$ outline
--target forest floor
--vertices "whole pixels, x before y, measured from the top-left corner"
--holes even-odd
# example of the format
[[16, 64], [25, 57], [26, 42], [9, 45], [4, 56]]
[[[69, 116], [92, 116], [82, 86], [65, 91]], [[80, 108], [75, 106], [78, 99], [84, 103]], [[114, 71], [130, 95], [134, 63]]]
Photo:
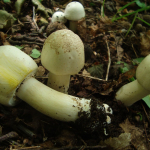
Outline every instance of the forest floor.
[[[116, 15], [117, 11], [131, 1], [121, 0], [106, 0], [104, 4], [102, 0], [80, 0], [85, 9], [86, 17], [78, 21], [77, 32], [84, 44], [85, 48], [85, 63], [84, 67], [78, 74], [71, 76], [71, 82], [68, 94], [75, 96], [93, 100], [108, 104], [112, 108], [113, 112], [111, 116], [111, 123], [94, 130], [92, 128], [93, 120], [89, 120], [85, 122], [84, 117], [75, 123], [58, 121], [42, 114], [24, 102], [20, 102], [17, 106], [11, 107], [0, 105], [0, 149], [4, 150], [40, 150], [44, 149], [59, 150], [75, 149], [80, 150], [88, 149], [109, 150], [115, 149], [118, 150], [150, 150], [150, 110], [149, 105], [142, 100], [140, 100], [129, 107], [123, 106], [125, 105], [115, 99], [116, 91], [122, 86], [130, 82], [135, 77], [136, 69], [142, 58], [150, 54], [150, 26], [137, 18], [141, 18], [150, 24], [150, 10], [141, 11], [141, 12], [124, 17], [113, 22], [112, 19], [115, 15], [118, 17], [140, 9], [136, 3], [133, 3], [121, 11]], [[39, 67], [35, 78], [45, 84], [48, 78], [48, 71], [42, 66], [40, 57], [35, 54], [31, 55], [34, 48], [41, 53], [44, 42], [48, 35], [60, 29], [68, 28], [69, 23], [63, 24], [57, 23], [51, 23], [51, 18], [53, 13], [58, 10], [64, 10], [67, 4], [72, 1], [64, 0], [52, 0], [42, 1], [42, 6], [35, 0], [27, 0], [23, 3], [15, 8], [15, 1], [6, 2], [2, 0], [0, 2], [0, 10], [4, 10], [13, 15], [4, 21], [0, 16], [0, 45], [11, 45], [16, 46], [33, 58]], [[142, 0], [143, 3], [150, 5], [150, 2]]]

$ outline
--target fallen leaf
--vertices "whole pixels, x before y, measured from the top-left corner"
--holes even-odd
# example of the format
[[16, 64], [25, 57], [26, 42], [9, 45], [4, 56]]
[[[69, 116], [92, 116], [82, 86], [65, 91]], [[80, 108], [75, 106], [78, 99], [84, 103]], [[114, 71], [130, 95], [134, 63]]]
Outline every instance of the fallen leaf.
[[15, 20], [15, 19], [12, 14], [11, 14], [4, 10], [0, 10], [0, 29], [6, 28], [4, 29], [6, 29], [10, 28], [13, 24]]
[[120, 149], [122, 149], [130, 145], [131, 138], [131, 134], [129, 133], [123, 133], [118, 136], [120, 137], [115, 137], [113, 138], [111, 137], [106, 140], [100, 142], [100, 144], [103, 144], [104, 146], [104, 144], [112, 147], [117, 150]]
[[143, 133], [144, 131], [137, 127], [131, 124], [127, 118], [125, 121], [125, 122], [120, 124], [119, 126], [123, 129], [125, 133], [130, 133], [131, 135], [131, 141], [132, 145], [134, 145], [134, 148], [135, 146], [137, 150], [148, 150], [147, 146], [146, 148], [146, 142], [147, 144], [146, 138]]
[[40, 76], [39, 77], [43, 76], [45, 72], [45, 68], [43, 66], [39, 66], [37, 71], [36, 76]]
[[141, 40], [140, 45], [141, 43], [140, 48], [142, 57], [143, 56], [148, 56], [146, 55], [150, 54], [150, 30], [149, 30], [145, 33], [141, 33], [140, 37], [141, 35]]
[[41, 54], [37, 49], [33, 49], [32, 52], [33, 53], [29, 55], [34, 58], [39, 58]]

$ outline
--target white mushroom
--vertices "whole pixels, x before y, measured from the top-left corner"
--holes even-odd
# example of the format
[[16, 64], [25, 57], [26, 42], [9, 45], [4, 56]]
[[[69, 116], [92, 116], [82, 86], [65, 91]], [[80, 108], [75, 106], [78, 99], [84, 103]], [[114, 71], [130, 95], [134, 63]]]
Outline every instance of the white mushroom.
[[69, 29], [75, 32], [76, 32], [77, 28], [77, 21], [85, 17], [85, 11], [83, 6], [80, 2], [74, 1], [72, 2], [71, 2], [66, 6], [64, 14], [65, 14], [65, 18], [69, 20], [70, 22]]
[[60, 11], [55, 12], [52, 16], [52, 22], [55, 22], [66, 23], [67, 19], [64, 17], [64, 13]]
[[127, 84], [123, 86], [117, 91], [116, 95], [116, 99], [122, 101], [126, 106], [130, 106], [134, 103], [143, 98], [149, 94], [150, 94], [150, 55], [149, 55], [144, 58], [144, 59], [139, 65], [137, 68], [136, 73], [136, 80]]
[[90, 114], [91, 105], [90, 107], [91, 100], [76, 97], [65, 94], [54, 90], [48, 87], [32, 77], [36, 72], [37, 68], [38, 68], [36, 64], [32, 59], [32, 58], [17, 48], [16, 47], [7, 45], [8, 46], [0, 46], [0, 103], [4, 105], [11, 106], [17, 105], [16, 96], [18, 97], [39, 111], [44, 114], [58, 120], [65, 121], [75, 121], [79, 118], [78, 113], [81, 112], [89, 112]]
[[52, 88], [58, 91], [65, 93], [67, 93], [69, 87], [70, 79], [70, 75], [72, 75], [76, 74], [83, 68], [84, 64], [84, 46], [82, 41], [79, 37], [79, 36], [72, 32], [71, 30], [63, 29], [64, 30], [59, 30], [55, 32], [52, 33], [46, 40], [43, 47], [41, 55], [41, 62], [44, 67], [51, 72], [49, 72], [49, 77], [47, 85]]

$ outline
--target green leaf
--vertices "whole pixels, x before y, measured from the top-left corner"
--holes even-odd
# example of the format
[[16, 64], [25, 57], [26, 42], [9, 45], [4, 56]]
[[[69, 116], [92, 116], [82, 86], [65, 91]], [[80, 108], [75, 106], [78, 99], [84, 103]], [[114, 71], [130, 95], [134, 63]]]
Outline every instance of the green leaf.
[[92, 2], [88, 5], [92, 7], [93, 6], [95, 6], [95, 3], [92, 3]]
[[33, 53], [29, 55], [34, 58], [39, 58], [41, 54], [37, 49], [33, 49], [32, 52]]
[[18, 15], [21, 13], [21, 9], [23, 5], [25, 2], [25, 0], [17, 0], [15, 3], [15, 8]]
[[103, 65], [101, 64], [99, 65], [95, 65], [87, 69], [87, 70], [91, 75], [95, 77], [102, 78], [104, 72]]
[[135, 78], [133, 77], [129, 79], [131, 82], [135, 80]]
[[9, 0], [3, 0], [4, 3], [11, 3], [11, 1]]
[[139, 65], [142, 61], [144, 58], [145, 57], [143, 57], [139, 58], [133, 59], [132, 63], [134, 64], [132, 65]]
[[130, 70], [126, 67], [122, 67], [124, 68], [120, 68], [120, 72], [123, 73], [127, 72], [128, 71]]
[[15, 21], [15, 20], [12, 14], [11, 14], [4, 10], [0, 10], [0, 29], [4, 29], [2, 28], [8, 29], [12, 26]]
[[146, 4], [144, 2], [140, 2], [140, 0], [137, 0], [136, 3], [139, 7], [144, 8], [142, 7], [146, 7]]
[[18, 47], [16, 48], [21, 49], [25, 47], [23, 46], [15, 45], [15, 47]]
[[150, 95], [148, 95], [145, 97], [141, 99], [146, 103], [149, 108], [150, 108]]
[[48, 14], [49, 10], [50, 9], [46, 9], [39, 0], [32, 0], [33, 5], [37, 6], [37, 11], [39, 11], [43, 12], [43, 15], [44, 13], [47, 19], [49, 16]]
[[140, 121], [142, 121], [142, 115], [139, 111], [139, 113], [137, 113], [140, 117]]
[[124, 73], [130, 70], [132, 68], [126, 63], [121, 61], [117, 61], [119, 62], [116, 62], [116, 64], [123, 64], [124, 67], [121, 67], [119, 68], [121, 73]]

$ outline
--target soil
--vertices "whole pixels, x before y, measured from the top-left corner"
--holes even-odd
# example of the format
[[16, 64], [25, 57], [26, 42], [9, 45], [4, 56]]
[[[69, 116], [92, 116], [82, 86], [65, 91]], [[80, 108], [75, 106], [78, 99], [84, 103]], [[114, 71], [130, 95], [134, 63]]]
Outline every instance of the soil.
[[[133, 14], [115, 21], [115, 22], [110, 21], [119, 9], [131, 1], [115, 0], [109, 0], [105, 1], [104, 10], [105, 16], [103, 17], [101, 12], [103, 1], [93, 0], [80, 0], [85, 9], [86, 17], [78, 21], [77, 32], [84, 44], [85, 50], [85, 67], [77, 74], [71, 76], [70, 86], [68, 93], [70, 95], [91, 99], [91, 111], [90, 115], [86, 112], [79, 113], [79, 119], [75, 122], [62, 122], [51, 118], [42, 114], [24, 102], [20, 101], [18, 105], [11, 107], [0, 105], [0, 149], [4, 150], [34, 150], [32, 149], [40, 150], [44, 149], [59, 150], [76, 149], [121, 150], [149, 150], [150, 127], [150, 109], [143, 100], [138, 101], [128, 108], [121, 102], [116, 100], [115, 96], [118, 89], [129, 82], [131, 78], [135, 78], [135, 74], [138, 63], [135, 61], [133, 66], [133, 59], [144, 57], [150, 54], [150, 27], [137, 18], [128, 34], [127, 33], [128, 29], [130, 28], [135, 15]], [[52, 10], [47, 12], [49, 17], [45, 16], [46, 12], [38, 11], [38, 7], [28, 0], [21, 6], [21, 12], [18, 16], [14, 6], [14, 1], [7, 3], [0, 1], [0, 9], [5, 8], [6, 11], [13, 14], [16, 20], [11, 26], [2, 28], [0, 31], [0, 45], [17, 45], [22, 46], [22, 51], [29, 55], [32, 53], [32, 49], [36, 49], [40, 52], [42, 51], [42, 47], [47, 36], [56, 31], [61, 29], [65, 29], [69, 27], [69, 21], [65, 24], [59, 23], [51, 23], [51, 16], [58, 8], [63, 11], [69, 2], [68, 0], [42, 1], [43, 6]], [[44, 84], [46, 84], [48, 77], [48, 71], [42, 66], [40, 57], [36, 58], [33, 58], [39, 67], [35, 78]], [[140, 7], [134, 3], [120, 12], [120, 15], [126, 14], [132, 11], [137, 11]], [[139, 17], [150, 23], [150, 11], [146, 10], [138, 13], [138, 17]], [[103, 107], [99, 108], [96, 106], [102, 106], [103, 102], [107, 104], [113, 109], [113, 114], [106, 114]], [[33, 13], [33, 5], [35, 8], [35, 21], [32, 20]], [[129, 68], [127, 72], [120, 72], [121, 68], [125, 68], [125, 67]], [[107, 115], [111, 118], [111, 122], [109, 125], [106, 121]], [[145, 0], [140, 1], [150, 6], [150, 2]], [[43, 17], [47, 20], [47, 22], [41, 21]], [[116, 62], [122, 62], [117, 64]]]

